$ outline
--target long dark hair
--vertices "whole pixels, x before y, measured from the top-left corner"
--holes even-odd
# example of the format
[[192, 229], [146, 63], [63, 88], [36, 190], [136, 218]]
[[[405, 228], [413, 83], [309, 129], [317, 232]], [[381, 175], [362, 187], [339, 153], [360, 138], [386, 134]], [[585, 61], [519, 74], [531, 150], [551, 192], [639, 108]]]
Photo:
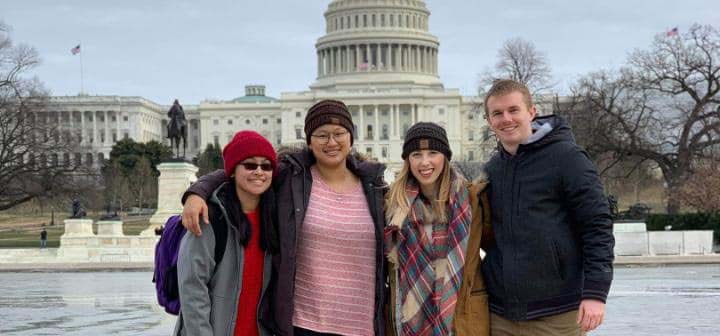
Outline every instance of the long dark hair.
[[[279, 252], [279, 239], [277, 227], [275, 194], [271, 186], [260, 197], [260, 201], [258, 206], [260, 223], [260, 245], [262, 249], [274, 253]], [[223, 204], [229, 217], [231, 223], [237, 226], [239, 236], [238, 238], [241, 245], [246, 248], [252, 234], [253, 234], [249, 220], [243, 211], [241, 202], [237, 196], [234, 182], [231, 180], [223, 185], [221, 192], [220, 198], [225, 201]]]

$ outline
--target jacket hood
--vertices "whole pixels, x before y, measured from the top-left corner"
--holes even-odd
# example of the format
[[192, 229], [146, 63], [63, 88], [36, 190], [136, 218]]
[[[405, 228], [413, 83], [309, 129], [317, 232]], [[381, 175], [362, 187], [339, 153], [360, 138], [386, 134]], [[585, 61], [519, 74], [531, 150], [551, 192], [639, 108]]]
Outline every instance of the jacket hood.
[[[519, 145], [517, 153], [536, 148], [539, 148], [557, 142], [566, 141], [575, 142], [575, 140], [570, 127], [566, 120], [562, 117], [557, 115], [548, 115], [546, 116], [536, 117], [531, 123], [533, 133], [525, 143]], [[502, 146], [502, 144], [498, 142], [498, 150], [505, 155], [509, 155]]]

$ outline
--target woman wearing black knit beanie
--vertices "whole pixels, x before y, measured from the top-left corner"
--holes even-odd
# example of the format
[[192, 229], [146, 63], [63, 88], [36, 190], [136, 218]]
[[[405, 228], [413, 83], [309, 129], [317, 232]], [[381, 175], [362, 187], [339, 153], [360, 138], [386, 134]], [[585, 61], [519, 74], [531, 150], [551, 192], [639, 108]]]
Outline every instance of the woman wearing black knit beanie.
[[419, 122], [412, 126], [406, 133], [402, 151], [403, 167], [388, 193], [385, 206], [387, 226], [385, 230], [385, 252], [389, 261], [390, 309], [387, 335], [489, 335], [489, 312], [483, 279], [480, 273], [481, 239], [488, 238], [489, 218], [489, 208], [484, 189], [486, 182], [469, 183], [449, 165], [452, 155], [446, 132], [441, 126], [430, 122]]
[[[384, 227], [383, 205], [385, 186], [383, 178], [385, 167], [380, 163], [358, 160], [351, 155], [355, 129], [350, 112], [345, 104], [336, 100], [322, 100], [310, 107], [306, 115], [304, 129], [308, 148], [280, 156], [273, 186], [277, 196], [277, 225], [280, 253], [275, 257], [273, 287], [268, 297], [270, 309], [261, 312], [261, 322], [271, 326], [277, 335], [384, 335], [385, 269], [382, 235]], [[195, 195], [188, 197], [184, 211], [184, 217], [197, 218], [204, 204], [205, 190], [211, 190], [213, 175], [199, 179], [188, 191]], [[197, 233], [198, 229], [191, 225], [190, 230]]]

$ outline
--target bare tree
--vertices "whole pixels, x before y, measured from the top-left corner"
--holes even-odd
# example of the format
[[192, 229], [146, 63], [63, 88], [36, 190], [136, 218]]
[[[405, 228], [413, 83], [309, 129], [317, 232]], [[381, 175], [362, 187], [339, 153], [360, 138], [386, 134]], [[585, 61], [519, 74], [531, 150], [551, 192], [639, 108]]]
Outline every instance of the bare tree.
[[481, 93], [499, 79], [513, 79], [526, 85], [534, 96], [553, 87], [551, 69], [545, 54], [537, 49], [533, 43], [520, 38], [513, 38], [506, 41], [498, 51], [497, 58], [497, 62], [493, 68], [487, 70], [481, 75], [480, 84]]
[[589, 74], [578, 82], [573, 92], [583, 100], [585, 121], [590, 124], [587, 145], [595, 153], [610, 153], [615, 160], [620, 161], [630, 156], [654, 162], [662, 172], [667, 189], [667, 213], [678, 213], [681, 204], [679, 195], [682, 187], [693, 174], [694, 164], [700, 160], [712, 159], [710, 153], [715, 151], [720, 142], [720, 94], [720, 33], [714, 27], [695, 25], [685, 34], [677, 36], [657, 35], [649, 50], [637, 50], [630, 55], [627, 67], [616, 72], [602, 71]]
[[682, 204], [700, 211], [715, 212], [720, 211], [720, 193], [717, 191], [720, 190], [720, 174], [717, 173], [720, 171], [720, 161], [716, 160], [700, 162], [694, 169], [694, 173], [680, 189], [679, 197]]
[[75, 185], [68, 182], [69, 174], [78, 168], [69, 164], [69, 153], [74, 152], [73, 148], [77, 148], [70, 137], [58, 127], [58, 122], [43, 112], [47, 102], [48, 96], [41, 83], [35, 78], [25, 78], [25, 73], [40, 63], [36, 50], [26, 45], [13, 45], [8, 33], [9, 28], [0, 22], [0, 187], [0, 210], [4, 210], [37, 198], [50, 197], [66, 191]]

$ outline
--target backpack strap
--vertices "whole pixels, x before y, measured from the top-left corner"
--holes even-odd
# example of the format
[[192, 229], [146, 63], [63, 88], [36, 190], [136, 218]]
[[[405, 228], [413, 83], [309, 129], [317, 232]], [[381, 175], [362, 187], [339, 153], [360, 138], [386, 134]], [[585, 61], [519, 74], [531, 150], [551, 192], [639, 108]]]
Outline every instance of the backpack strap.
[[228, 227], [224, 215], [221, 215], [219, 220], [211, 222], [215, 238], [216, 245], [215, 246], [215, 253], [214, 257], [216, 268], [222, 260], [226, 249], [228, 234]]

